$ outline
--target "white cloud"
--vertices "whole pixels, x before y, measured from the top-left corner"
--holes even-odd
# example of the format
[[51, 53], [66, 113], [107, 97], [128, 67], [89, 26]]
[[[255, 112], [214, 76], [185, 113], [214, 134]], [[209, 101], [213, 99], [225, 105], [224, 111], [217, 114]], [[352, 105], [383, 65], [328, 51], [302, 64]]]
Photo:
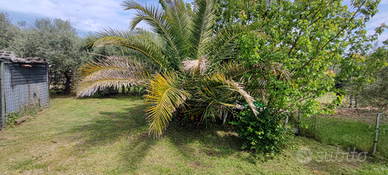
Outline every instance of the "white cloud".
[[[8, 12], [14, 14], [19, 14], [20, 19], [14, 18], [14, 16], [9, 16], [14, 21], [26, 20], [27, 22], [31, 22], [36, 18], [41, 18], [45, 17], [54, 18], [59, 18], [65, 20], [70, 20], [72, 24], [77, 30], [80, 33], [85, 33], [89, 31], [98, 31], [104, 28], [127, 29], [131, 20], [135, 13], [135, 10], [128, 11], [124, 11], [120, 5], [123, 0], [46, 0], [1, 0], [0, 11]], [[373, 30], [385, 21], [388, 26], [388, 5], [388, 0], [383, 0], [379, 6], [379, 11], [371, 20], [367, 25], [368, 33], [374, 33]], [[142, 4], [148, 4], [157, 5], [159, 0], [137, 0]], [[138, 27], [147, 27], [147, 24], [140, 23]], [[194, 0], [185, 0], [185, 2], [191, 2]], [[387, 31], [382, 35], [387, 36]]]
[[[83, 1], [73, 0], [60, 1], [54, 0], [23, 0], [16, 2], [13, 0], [2, 0], [2, 4], [0, 10], [6, 12], [11, 12], [23, 14], [27, 14], [31, 16], [41, 17], [58, 18], [65, 20], [70, 20], [73, 26], [79, 31], [97, 31], [109, 27], [120, 29], [127, 29], [131, 20], [134, 15], [135, 11], [124, 11], [120, 5], [123, 0], [81, 0]], [[144, 24], [140, 24], [140, 27], [144, 27]], [[149, 3], [153, 1], [146, 1]], [[17, 19], [18, 21], [23, 19]]]

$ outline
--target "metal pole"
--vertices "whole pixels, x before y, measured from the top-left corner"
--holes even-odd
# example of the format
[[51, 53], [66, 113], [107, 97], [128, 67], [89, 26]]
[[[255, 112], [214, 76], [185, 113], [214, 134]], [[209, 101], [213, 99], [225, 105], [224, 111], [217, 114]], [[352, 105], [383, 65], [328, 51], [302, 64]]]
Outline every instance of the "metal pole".
[[1, 86], [1, 110], [2, 126], [0, 127], [5, 128], [6, 123], [5, 108], [5, 100], [4, 83], [4, 62], [1, 62], [0, 70]]
[[380, 121], [380, 117], [381, 113], [378, 113], [377, 121], [376, 128], [376, 137], [374, 143], [374, 149], [373, 154], [377, 153], [376, 152], [378, 137], [379, 125]]

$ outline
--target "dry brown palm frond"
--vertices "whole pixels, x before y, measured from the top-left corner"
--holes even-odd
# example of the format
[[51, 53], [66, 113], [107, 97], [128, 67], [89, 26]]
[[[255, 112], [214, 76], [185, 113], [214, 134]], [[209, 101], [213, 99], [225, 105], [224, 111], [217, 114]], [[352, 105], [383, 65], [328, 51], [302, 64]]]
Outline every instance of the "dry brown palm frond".
[[258, 111], [257, 111], [255, 106], [253, 102], [255, 101], [253, 97], [251, 96], [245, 91], [243, 86], [236, 82], [230, 79], [231, 80], [226, 80], [226, 82], [227, 82], [229, 86], [231, 86], [243, 96], [248, 104], [251, 108], [254, 114], [257, 115], [258, 113]]
[[123, 86], [126, 87], [134, 85], [144, 85], [148, 81], [149, 77], [148, 73], [139, 62], [123, 57], [111, 56], [104, 60], [98, 60], [98, 62], [91, 62], [81, 67], [78, 72], [79, 77], [76, 77], [81, 80], [76, 83], [75, 91], [77, 97], [88, 96], [93, 95], [98, 89], [102, 89], [110, 87], [118, 88]]
[[195, 75], [199, 73], [200, 74], [202, 75], [207, 71], [209, 67], [209, 63], [207, 59], [208, 55], [206, 55], [197, 60], [191, 60], [185, 59], [187, 60], [182, 61], [183, 65], [183, 70], [185, 70], [185, 71]]
[[[254, 104], [254, 98], [247, 93], [244, 89], [244, 87], [237, 82], [231, 79], [226, 78], [223, 74], [214, 74], [213, 75], [209, 75], [202, 78], [200, 82], [201, 82], [201, 87], [199, 91], [201, 98], [200, 100], [206, 103], [217, 105], [222, 105], [230, 107], [238, 107], [238, 104], [235, 104], [236, 99], [235, 96], [237, 95], [242, 96], [251, 108], [255, 115], [259, 114], [258, 113]], [[232, 94], [232, 92], [237, 92], [237, 94], [235, 93]]]
[[240, 63], [231, 61], [227, 63], [220, 67], [219, 66], [219, 70], [216, 72], [219, 72], [223, 74], [227, 77], [235, 80], [239, 80], [245, 73], [248, 73], [252, 71], [251, 69], [247, 68], [248, 67]]
[[254, 69], [250, 69], [246, 66], [240, 63], [235, 62], [231, 61], [218, 69], [217, 71], [223, 74], [229, 79], [231, 79], [240, 84], [244, 84], [244, 90], [247, 92], [251, 95], [257, 97], [261, 97], [261, 100], [264, 101], [267, 94], [265, 89], [268, 81], [264, 78], [258, 78], [254, 79], [250, 74], [251, 74], [256, 70]]

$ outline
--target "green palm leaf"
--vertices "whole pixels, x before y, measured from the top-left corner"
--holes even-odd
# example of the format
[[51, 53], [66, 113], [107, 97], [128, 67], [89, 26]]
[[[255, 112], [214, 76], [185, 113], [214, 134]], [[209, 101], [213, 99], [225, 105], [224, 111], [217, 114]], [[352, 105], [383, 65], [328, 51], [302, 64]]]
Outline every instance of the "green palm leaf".
[[182, 89], [178, 88], [180, 84], [177, 77], [174, 73], [161, 73], [163, 74], [158, 74], [153, 77], [152, 78], [149, 85], [148, 93], [145, 97], [145, 101], [148, 106], [145, 111], [147, 115], [147, 121], [150, 123], [149, 132], [156, 137], [162, 134], [162, 131], [166, 128], [168, 124], [171, 119], [173, 113], [179, 106], [184, 104], [186, 100], [190, 97], [190, 93]]
[[178, 50], [179, 50], [180, 58], [179, 62], [183, 60], [180, 59], [186, 58], [192, 56], [190, 55], [192, 44], [191, 46], [190, 38], [192, 37], [192, 33], [190, 32], [192, 27], [192, 21], [191, 19], [188, 11], [183, 0], [164, 0], [166, 1], [161, 0], [160, 2], [162, 6], [166, 13], [168, 22], [170, 25], [170, 27], [168, 31], [173, 36], [174, 46], [175, 44]]
[[192, 35], [191, 42], [193, 45], [193, 54], [192, 58], [197, 59], [209, 53], [208, 47], [212, 39], [213, 35], [212, 27], [215, 21], [214, 12], [214, 6], [215, 4], [213, 0], [199, 0], [201, 1], [197, 1], [198, 8], [198, 12], [194, 15], [193, 22]]
[[[214, 23], [214, 10], [215, 0], [196, 0], [197, 6], [193, 13], [187, 9], [183, 0], [160, 0], [161, 8], [153, 5], [142, 5], [133, 0], [125, 0], [121, 5], [127, 10], [135, 10], [137, 14], [130, 24], [131, 31], [124, 31], [112, 29], [106, 29], [102, 31], [94, 46], [100, 47], [108, 45], [120, 45], [136, 51], [133, 57], [145, 58], [158, 65], [159, 69], [151, 70], [157, 74], [151, 78], [143, 71], [133, 67], [142, 67], [140, 63], [120, 64], [116, 62], [102, 61], [84, 66], [81, 70], [82, 79], [78, 84], [76, 90], [78, 96], [90, 95], [95, 92], [98, 88], [112, 86], [117, 87], [121, 85], [127, 86], [141, 84], [146, 84], [148, 93], [145, 97], [148, 106], [146, 110], [147, 119], [150, 124], [149, 132], [155, 136], [159, 136], [168, 124], [174, 111], [188, 100], [186, 106], [190, 107], [193, 112], [206, 116], [212, 115], [225, 117], [227, 113], [235, 108], [240, 108], [241, 101], [246, 101], [255, 113], [257, 112], [253, 104], [254, 99], [244, 88], [243, 84], [251, 89], [257, 86], [260, 90], [265, 88], [265, 84], [254, 84], [249, 77], [243, 77], [244, 71], [251, 71], [227, 64], [224, 69], [220, 69], [220, 65], [225, 65], [227, 58], [229, 63], [236, 55], [236, 46], [233, 42], [237, 37], [250, 31], [257, 31], [257, 25], [239, 26], [234, 26], [220, 30], [218, 33], [213, 33], [212, 27]], [[135, 28], [142, 21], [150, 25], [150, 31]], [[197, 107], [196, 103], [207, 107]], [[139, 57], [138, 51], [144, 56]], [[173, 71], [177, 73], [167, 73]]]
[[144, 6], [133, 0], [127, 0], [122, 3], [122, 6], [126, 8], [123, 10], [129, 10], [133, 9], [137, 12], [136, 16], [132, 22], [131, 23], [131, 29], [134, 29], [141, 21], [145, 21], [148, 25], [150, 25], [152, 31], [159, 35], [161, 37], [165, 39], [167, 47], [165, 49], [170, 53], [169, 55], [176, 59], [181, 60], [178, 48], [177, 47], [174, 43], [174, 37], [169, 31], [171, 27], [171, 24], [167, 22], [165, 10], [160, 10], [160, 9], [156, 7], [151, 5], [147, 6]]
[[101, 38], [96, 41], [94, 45], [98, 47], [109, 45], [117, 45], [124, 46], [143, 53], [146, 57], [150, 58], [162, 68], [165, 69], [169, 67], [169, 65], [166, 61], [163, 49], [164, 42], [161, 40], [152, 33], [139, 29], [131, 31], [123, 31], [112, 29], [106, 29], [100, 32], [100, 36]]

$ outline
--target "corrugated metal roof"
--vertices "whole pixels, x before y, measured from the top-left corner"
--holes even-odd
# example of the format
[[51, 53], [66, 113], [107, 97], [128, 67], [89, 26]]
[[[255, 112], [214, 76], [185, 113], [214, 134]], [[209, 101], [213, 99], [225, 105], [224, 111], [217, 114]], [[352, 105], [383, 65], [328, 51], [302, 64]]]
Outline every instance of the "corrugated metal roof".
[[3, 59], [8, 60], [15, 63], [36, 63], [47, 64], [47, 59], [40, 58], [36, 57], [18, 58], [16, 57], [12, 51], [4, 51], [0, 50], [0, 59]]

